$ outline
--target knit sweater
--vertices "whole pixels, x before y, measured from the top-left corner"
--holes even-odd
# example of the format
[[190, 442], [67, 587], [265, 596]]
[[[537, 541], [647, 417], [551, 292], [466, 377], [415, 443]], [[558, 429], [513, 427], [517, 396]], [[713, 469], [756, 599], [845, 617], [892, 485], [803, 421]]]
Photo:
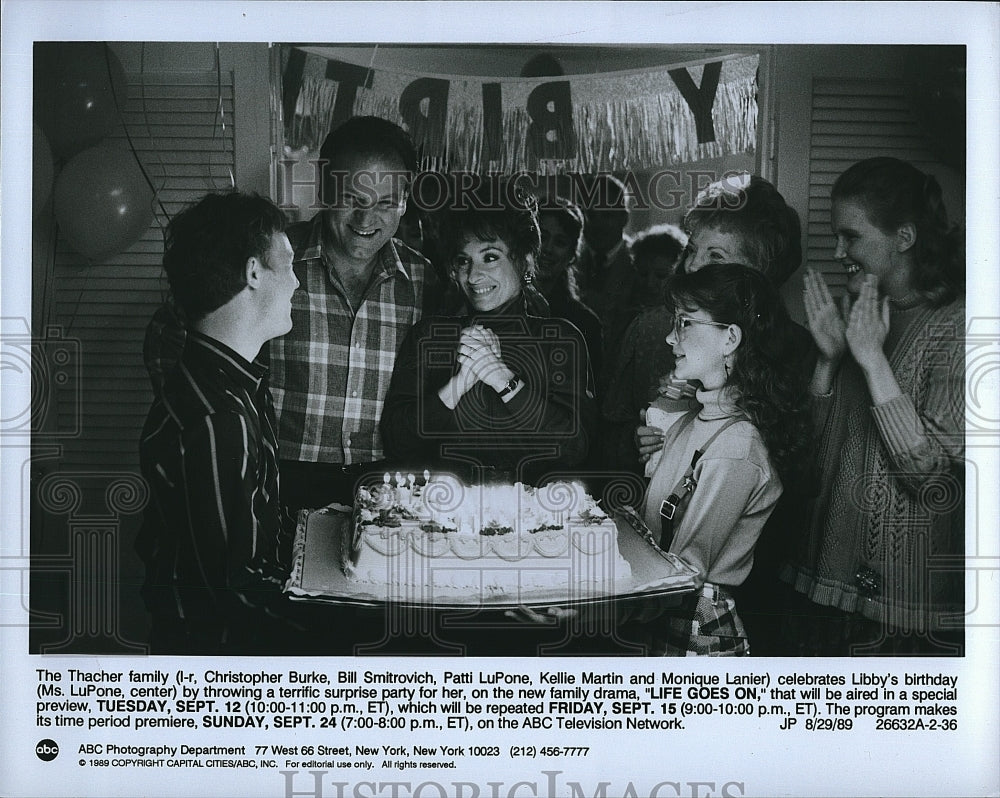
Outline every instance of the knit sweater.
[[861, 369], [851, 357], [845, 357], [830, 395], [814, 397], [815, 418], [820, 441], [821, 488], [805, 535], [781, 576], [816, 603], [857, 613], [900, 630], [952, 629], [962, 613], [964, 521], [964, 302], [958, 301], [936, 309], [922, 302], [893, 310], [884, 350], [903, 395], [874, 407]]
[[[750, 421], [744, 420], [729, 427], [714, 440], [696, 464], [693, 475], [697, 485], [676, 527], [670, 550], [685, 562], [698, 570], [698, 586], [705, 582], [725, 586], [738, 586], [745, 580], [753, 565], [753, 549], [764, 525], [782, 492], [782, 484], [771, 464], [767, 450], [759, 432]], [[697, 398], [702, 407], [693, 423], [685, 426], [682, 418], [667, 431], [662, 458], [651, 479], [644, 506], [644, 519], [652, 530], [660, 530], [659, 506], [685, 474], [695, 452], [731, 417], [743, 415], [735, 403], [730, 389], [697, 392]]]

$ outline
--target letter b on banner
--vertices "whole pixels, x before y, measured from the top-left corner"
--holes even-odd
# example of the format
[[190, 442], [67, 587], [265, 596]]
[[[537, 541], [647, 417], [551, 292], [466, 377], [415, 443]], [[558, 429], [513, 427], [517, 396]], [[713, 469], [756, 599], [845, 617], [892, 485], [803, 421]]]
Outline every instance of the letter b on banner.
[[444, 157], [445, 132], [449, 84], [448, 80], [433, 78], [419, 78], [406, 86], [399, 99], [399, 111], [417, 150], [425, 157]]
[[566, 159], [575, 158], [577, 154], [577, 140], [573, 124], [573, 113], [570, 82], [566, 81], [559, 81], [540, 84], [528, 95], [527, 110], [531, 120], [528, 131], [528, 140], [530, 148], [537, 159]]

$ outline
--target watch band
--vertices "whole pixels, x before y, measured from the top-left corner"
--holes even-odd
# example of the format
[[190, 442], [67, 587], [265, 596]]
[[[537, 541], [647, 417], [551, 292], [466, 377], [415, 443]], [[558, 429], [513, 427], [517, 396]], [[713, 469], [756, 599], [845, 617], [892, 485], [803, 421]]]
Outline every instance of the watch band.
[[502, 389], [498, 392], [498, 396], [502, 398], [516, 390], [520, 384], [520, 379], [517, 375], [513, 375], [508, 381]]

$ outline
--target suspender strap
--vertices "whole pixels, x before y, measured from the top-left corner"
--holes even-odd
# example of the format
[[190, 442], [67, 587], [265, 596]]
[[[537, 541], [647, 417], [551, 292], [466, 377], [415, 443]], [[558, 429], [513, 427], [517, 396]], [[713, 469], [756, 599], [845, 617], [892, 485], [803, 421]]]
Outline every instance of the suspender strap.
[[[721, 433], [737, 422], [745, 420], [744, 416], [737, 416], [729, 419], [712, 434], [699, 449], [694, 452], [690, 465], [667, 497], [661, 503], [660, 509], [661, 525], [661, 535], [659, 545], [663, 551], [668, 551], [673, 539], [675, 528], [675, 522], [679, 520], [679, 513], [683, 513], [691, 495], [697, 487], [697, 482], [694, 477], [694, 470], [698, 462], [711, 445]], [[697, 414], [693, 413], [680, 422], [686, 426], [692, 422]]]

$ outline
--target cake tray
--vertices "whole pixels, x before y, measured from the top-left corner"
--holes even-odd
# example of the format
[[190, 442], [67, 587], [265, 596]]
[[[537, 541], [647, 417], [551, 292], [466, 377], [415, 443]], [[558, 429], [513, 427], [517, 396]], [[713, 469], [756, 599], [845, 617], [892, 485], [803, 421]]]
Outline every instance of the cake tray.
[[346, 577], [341, 566], [343, 535], [351, 533], [351, 508], [339, 504], [318, 510], [299, 513], [293, 552], [292, 571], [284, 590], [295, 600], [374, 607], [391, 604], [409, 605], [431, 609], [452, 609], [566, 606], [662, 596], [676, 596], [694, 591], [696, 571], [674, 555], [658, 549], [653, 536], [633, 510], [627, 508], [613, 516], [618, 529], [617, 542], [620, 554], [630, 565], [632, 575], [602, 589], [596, 584], [589, 589], [577, 584], [566, 585], [559, 589], [520, 589], [517, 594], [429, 585], [413, 586], [354, 582]]

